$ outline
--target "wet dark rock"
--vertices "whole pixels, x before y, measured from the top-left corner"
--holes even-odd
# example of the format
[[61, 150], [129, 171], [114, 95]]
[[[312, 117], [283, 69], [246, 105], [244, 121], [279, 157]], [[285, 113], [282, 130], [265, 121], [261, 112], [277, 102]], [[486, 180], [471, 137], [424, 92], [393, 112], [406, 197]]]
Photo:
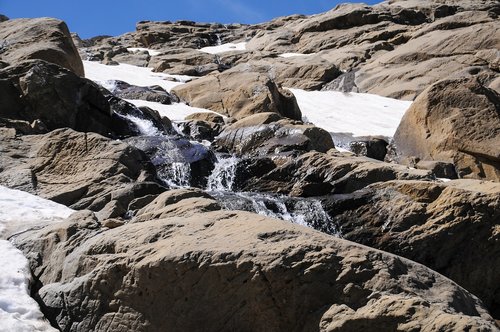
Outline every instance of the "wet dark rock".
[[109, 84], [114, 87], [110, 91], [116, 96], [125, 99], [135, 99], [148, 101], [155, 102], [168, 105], [179, 101], [177, 97], [169, 93], [159, 86], [144, 87], [132, 85], [122, 81], [114, 80], [116, 81], [109, 81]]
[[0, 70], [0, 86], [4, 86], [0, 93], [5, 98], [1, 98], [0, 116], [15, 120], [23, 120], [31, 123], [36, 120], [42, 122], [48, 130], [67, 127], [78, 131], [95, 132], [110, 137], [125, 136], [131, 134], [125, 121], [114, 114], [109, 101], [103, 94], [100, 87], [91, 81], [80, 77], [73, 73], [57, 65], [40, 60], [30, 60]]
[[213, 141], [215, 137], [221, 133], [222, 129], [222, 125], [211, 122], [204, 121], [200, 120], [192, 120], [181, 122], [176, 124], [181, 133], [195, 140], [204, 140]]
[[349, 144], [350, 148], [350, 151], [358, 155], [364, 156], [378, 160], [384, 161], [385, 157], [387, 153], [387, 149], [388, 143], [384, 139], [373, 138], [369, 140], [360, 140], [354, 141]]
[[189, 165], [189, 173], [190, 185], [196, 187], [205, 187], [207, 179], [213, 169], [216, 159], [214, 153], [209, 149], [203, 145], [191, 142], [183, 138], [163, 136], [143, 136], [139, 137], [133, 137], [126, 140], [129, 144], [143, 151], [147, 154], [152, 163], [157, 169], [158, 173], [166, 180], [173, 175], [171, 168], [173, 164], [185, 164]]

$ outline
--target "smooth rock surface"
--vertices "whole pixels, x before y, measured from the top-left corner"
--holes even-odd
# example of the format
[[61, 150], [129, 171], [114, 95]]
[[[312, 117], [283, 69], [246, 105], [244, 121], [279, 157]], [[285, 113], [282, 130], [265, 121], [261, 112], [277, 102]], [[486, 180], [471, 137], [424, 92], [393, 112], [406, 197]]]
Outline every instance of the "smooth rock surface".
[[[54, 324], [65, 331], [163, 331], [168, 330], [191, 331], [223, 331], [236, 329], [246, 331], [357, 331], [368, 328], [373, 331], [448, 330], [495, 331], [494, 322], [477, 299], [444, 277], [414, 262], [323, 234], [306, 228], [244, 212], [224, 211], [201, 212], [207, 204], [193, 203], [192, 199], [211, 200], [200, 193], [189, 199], [185, 191], [177, 193], [185, 199], [175, 199], [176, 193], [167, 193], [157, 198], [152, 211], [173, 205], [178, 206], [173, 213], [162, 214], [161, 218], [126, 224], [113, 229], [102, 228], [91, 214], [83, 212], [64, 223], [25, 233], [16, 237], [14, 242], [30, 259], [31, 267], [40, 282], [36, 290], [44, 311]], [[193, 215], [183, 215], [179, 208], [184, 205]], [[136, 218], [147, 215], [139, 213]]]

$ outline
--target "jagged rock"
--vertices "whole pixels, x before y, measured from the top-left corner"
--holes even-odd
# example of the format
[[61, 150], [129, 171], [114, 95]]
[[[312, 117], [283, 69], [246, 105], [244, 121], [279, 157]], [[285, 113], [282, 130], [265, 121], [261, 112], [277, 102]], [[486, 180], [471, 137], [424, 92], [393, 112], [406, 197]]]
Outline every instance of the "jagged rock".
[[179, 101], [176, 97], [169, 93], [159, 86], [155, 86], [145, 87], [132, 85], [126, 82], [117, 80], [110, 80], [108, 82], [111, 87], [110, 91], [116, 96], [125, 99], [134, 99], [150, 101], [168, 105]]
[[219, 135], [222, 130], [222, 125], [214, 123], [200, 120], [191, 120], [177, 123], [177, 127], [180, 132], [185, 135], [195, 140], [201, 141], [204, 140], [213, 141], [215, 137]]
[[241, 119], [247, 116], [258, 113], [267, 112], [274, 112], [290, 118], [300, 120], [301, 114], [295, 98], [290, 91], [278, 87], [263, 68], [256, 68], [242, 64], [221, 73], [207, 76], [201, 78], [183, 85], [175, 87], [172, 91], [182, 100], [186, 101], [192, 106], [208, 109], [237, 119]]
[[340, 154], [330, 150], [328, 154], [317, 152], [308, 152], [297, 157], [292, 155], [267, 174], [247, 178], [242, 185], [244, 191], [257, 191], [272, 192], [297, 196], [319, 196], [331, 193], [350, 193], [374, 183], [388, 181], [396, 179], [410, 180], [415, 179], [431, 179], [431, 172], [426, 170], [414, 170], [405, 166], [385, 163], [362, 157], [356, 157]]
[[[330, 134], [326, 131], [318, 127], [284, 119], [279, 120], [279, 115], [271, 115], [274, 113], [262, 113], [253, 115], [238, 121], [226, 127], [216, 139], [216, 144], [238, 155], [244, 155], [261, 156], [274, 153], [293, 151], [309, 151], [313, 150], [325, 152], [334, 147], [334, 144]], [[271, 122], [278, 120], [278, 122]]]
[[0, 41], [2, 39], [0, 59], [14, 65], [26, 60], [33, 59], [41, 59], [56, 64], [65, 68], [80, 76], [84, 77], [84, 72], [83, 65], [70, 33], [66, 24], [62, 21], [50, 18], [37, 18], [33, 19], [13, 19], [0, 23]]
[[213, 46], [223, 42], [230, 42], [246, 37], [249, 32], [245, 25], [237, 24], [231, 24], [225, 25], [214, 23], [199, 23], [188, 21], [168, 22], [142, 21], [137, 23], [136, 27], [135, 38], [137, 42], [146, 47], [156, 49], [161, 47], [165, 49], [184, 48], [198, 49], [207, 46]]
[[67, 127], [80, 131], [90, 131], [113, 137], [131, 134], [126, 121], [115, 114], [111, 108], [110, 103], [100, 90], [99, 86], [89, 80], [82, 78], [71, 72], [57, 65], [40, 60], [29, 60], [0, 70], [0, 86], [6, 87], [0, 93], [3, 97], [0, 102], [0, 117], [15, 120], [21, 120], [29, 122], [38, 121], [49, 130]]
[[384, 161], [385, 157], [387, 153], [387, 148], [388, 144], [384, 139], [373, 138], [369, 140], [362, 140], [352, 141], [349, 145], [350, 149], [353, 153], [371, 158], [382, 161]]
[[500, 318], [500, 224], [500, 184], [473, 180], [454, 180], [446, 183], [414, 181], [393, 181], [375, 184], [351, 195], [334, 196], [324, 205], [333, 217], [332, 222], [340, 227], [344, 238], [402, 256], [421, 263], [453, 280], [472, 293], [480, 297], [495, 318]]
[[120, 330], [149, 331], [171, 330], [192, 331], [252, 330], [267, 331], [357, 331], [361, 329], [406, 331], [419, 329], [430, 330], [495, 330], [494, 322], [477, 299], [442, 276], [411, 261], [329, 236], [300, 226], [244, 212], [216, 210], [216, 202], [202, 193], [183, 191], [164, 193], [138, 214], [134, 222], [112, 229], [102, 228], [91, 214], [80, 213], [68, 221], [18, 235], [12, 240], [26, 254], [39, 283], [34, 291], [38, 296], [42, 309], [55, 325], [67, 332]]
[[463, 79], [445, 80], [435, 84], [427, 89], [417, 98], [403, 118], [394, 138], [394, 144], [398, 160], [415, 157], [421, 160], [433, 160], [451, 162], [455, 164], [458, 176], [468, 178], [482, 178], [500, 181], [500, 95], [496, 92], [489, 89], [473, 78], [461, 78]]
[[451, 163], [442, 162], [438, 161], [420, 161], [415, 164], [415, 168], [420, 169], [424, 169], [431, 170], [434, 175], [438, 178], [457, 179], [458, 177], [455, 170], [455, 166]]
[[[158, 193], [165, 189], [155, 183], [156, 177], [155, 170], [144, 153], [124, 143], [109, 139], [94, 133], [81, 133], [68, 129], [59, 129], [44, 135], [22, 136], [18, 137], [3, 135], [0, 144], [2, 152], [0, 160], [0, 183], [9, 187], [26, 191], [71, 207], [75, 209], [81, 209], [86, 208], [95, 211], [101, 210], [112, 200], [116, 200], [125, 208], [135, 197], [135, 193], [144, 195], [152, 193]], [[127, 190], [128, 196], [119, 195], [119, 190]], [[142, 182], [148, 183], [147, 187], [135, 185]]]

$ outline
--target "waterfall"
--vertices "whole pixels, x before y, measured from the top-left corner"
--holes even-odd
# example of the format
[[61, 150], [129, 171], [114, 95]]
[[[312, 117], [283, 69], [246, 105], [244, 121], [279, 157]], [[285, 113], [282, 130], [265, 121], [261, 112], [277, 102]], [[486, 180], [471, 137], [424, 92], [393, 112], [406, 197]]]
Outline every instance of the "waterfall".
[[239, 159], [233, 156], [228, 157], [224, 158], [219, 155], [217, 163], [216, 162], [215, 167], [208, 179], [207, 184], [207, 191], [234, 191], [234, 183], [236, 175], [236, 169]]
[[217, 39], [216, 44], [218, 46], [222, 45], [222, 42], [220, 34], [216, 34]]
[[123, 115], [117, 113], [120, 117], [124, 118], [130, 122], [134, 124], [137, 129], [142, 136], [159, 136], [163, 134], [156, 128], [151, 120], [134, 116], [129, 114]]
[[154, 124], [150, 119], [142, 118], [129, 114], [125, 115], [119, 115], [133, 124], [137, 129], [143, 139], [135, 141], [134, 145], [144, 151], [148, 151], [154, 150], [151, 162], [156, 166], [158, 175], [168, 186], [175, 188], [190, 186], [190, 178], [191, 170], [190, 166], [177, 146], [173, 143], [173, 139], [163, 134]]

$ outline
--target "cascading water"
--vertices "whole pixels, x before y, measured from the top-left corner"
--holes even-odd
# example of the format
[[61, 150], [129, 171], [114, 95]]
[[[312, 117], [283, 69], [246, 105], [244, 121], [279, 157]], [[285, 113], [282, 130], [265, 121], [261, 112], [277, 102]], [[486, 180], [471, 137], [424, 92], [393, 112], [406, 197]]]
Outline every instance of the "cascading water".
[[213, 171], [209, 177], [207, 183], [207, 191], [234, 191], [234, 183], [236, 175], [236, 169], [239, 159], [233, 156], [228, 157], [224, 158], [219, 156], [218, 160]]
[[126, 119], [134, 125], [140, 133], [142, 140], [138, 139], [134, 141], [134, 145], [144, 151], [147, 151], [154, 147], [154, 156], [151, 161], [157, 168], [158, 175], [169, 187], [188, 187], [190, 184], [190, 174], [191, 172], [190, 165], [185, 159], [182, 153], [173, 142], [173, 139], [162, 133], [154, 124], [151, 120], [128, 114], [120, 116]]
[[330, 217], [323, 207], [320, 200], [313, 198], [295, 198], [274, 194], [270, 194], [246, 192], [236, 192], [235, 183], [237, 174], [237, 167], [240, 160], [236, 157], [232, 156], [223, 156], [219, 155], [218, 160], [212, 173], [209, 177], [206, 190], [225, 208], [231, 210], [240, 210], [252, 212], [274, 218], [288, 221], [310, 227], [328, 229], [328, 233], [335, 235], [340, 237], [340, 233], [333, 223]]
[[[334, 226], [330, 217], [324, 210], [320, 200], [313, 198], [294, 198], [275, 194], [263, 193], [237, 192], [237, 183], [238, 165], [241, 159], [230, 155], [219, 154], [213, 170], [207, 178], [206, 189], [225, 209], [248, 211], [318, 229], [326, 229], [328, 233], [340, 236], [338, 228]], [[169, 186], [175, 188], [191, 186], [191, 167], [186, 157], [192, 161], [198, 152], [195, 143], [164, 135], [150, 120], [132, 115], [122, 115], [137, 128], [141, 136], [133, 139], [133, 144], [150, 155], [151, 161], [156, 167], [159, 177]]]

